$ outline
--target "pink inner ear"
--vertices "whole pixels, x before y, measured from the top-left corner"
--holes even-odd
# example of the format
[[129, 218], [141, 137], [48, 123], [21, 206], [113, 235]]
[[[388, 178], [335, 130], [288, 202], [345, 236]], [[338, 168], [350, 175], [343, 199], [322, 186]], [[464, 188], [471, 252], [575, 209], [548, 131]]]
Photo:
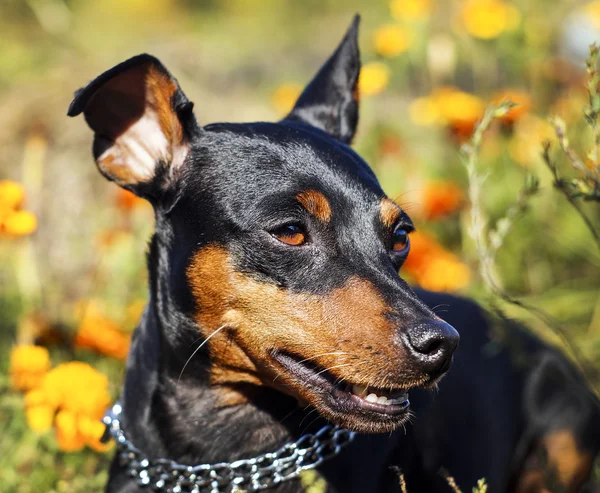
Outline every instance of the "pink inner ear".
[[168, 74], [151, 64], [145, 64], [131, 69], [115, 77], [102, 86], [93, 96], [86, 108], [85, 113], [86, 120], [96, 134], [94, 145], [94, 154], [100, 170], [111, 179], [122, 185], [131, 185], [150, 182], [155, 175], [156, 168], [161, 161], [173, 169], [181, 165], [185, 157], [187, 151], [180, 122], [171, 105], [172, 99], [178, 89], [177, 84]]

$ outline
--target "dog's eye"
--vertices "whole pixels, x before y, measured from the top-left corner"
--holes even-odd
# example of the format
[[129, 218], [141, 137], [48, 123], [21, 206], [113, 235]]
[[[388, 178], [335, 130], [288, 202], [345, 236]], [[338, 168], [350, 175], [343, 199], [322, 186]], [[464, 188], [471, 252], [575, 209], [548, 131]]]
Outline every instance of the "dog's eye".
[[293, 246], [299, 246], [303, 245], [306, 241], [306, 235], [302, 227], [297, 225], [286, 225], [271, 231], [272, 235], [280, 241], [286, 244]]
[[405, 253], [408, 249], [410, 245], [409, 234], [406, 228], [402, 227], [398, 227], [394, 232], [392, 238], [392, 252], [399, 254]]

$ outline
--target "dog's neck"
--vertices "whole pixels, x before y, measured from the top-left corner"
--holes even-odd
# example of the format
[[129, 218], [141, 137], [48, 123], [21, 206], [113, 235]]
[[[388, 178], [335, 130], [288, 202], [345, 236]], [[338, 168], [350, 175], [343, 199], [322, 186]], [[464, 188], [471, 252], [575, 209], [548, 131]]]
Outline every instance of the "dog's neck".
[[150, 300], [140, 323], [135, 333], [129, 358], [123, 396], [123, 424], [127, 437], [149, 457], [164, 457], [188, 464], [219, 462], [251, 457], [276, 450], [284, 444], [324, 423], [310, 423], [316, 416], [312, 415], [302, 423], [307, 412], [298, 408], [296, 401], [274, 390], [263, 388], [240, 388], [235, 391], [247, 393], [250, 397], [246, 403], [223, 408], [217, 404], [217, 396], [222, 394], [222, 389], [214, 389], [209, 384], [210, 358], [204, 348], [187, 361], [200, 342], [197, 328], [178, 306], [169, 289], [168, 245], [156, 236], [151, 243], [149, 257], [150, 279]]

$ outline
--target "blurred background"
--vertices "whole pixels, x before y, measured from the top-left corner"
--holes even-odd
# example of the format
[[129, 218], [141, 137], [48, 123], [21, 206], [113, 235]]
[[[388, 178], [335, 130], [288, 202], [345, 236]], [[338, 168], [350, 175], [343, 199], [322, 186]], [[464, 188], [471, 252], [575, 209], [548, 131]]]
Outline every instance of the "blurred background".
[[[361, 116], [355, 147], [373, 167], [387, 193], [405, 207], [418, 227], [404, 275], [417, 285], [469, 295], [524, 321], [541, 337], [564, 348], [587, 372], [596, 389], [600, 346], [600, 242], [594, 236], [600, 222], [597, 193], [598, 155], [593, 146], [594, 129], [585, 118], [588, 45], [600, 39], [600, 1], [547, 0], [345, 0], [1, 0], [0, 5], [0, 418], [0, 474], [3, 492], [101, 492], [110, 455], [99, 441], [102, 430], [97, 420], [119, 391], [130, 335], [144, 306], [146, 294], [145, 249], [153, 227], [153, 212], [145, 202], [105, 181], [95, 168], [91, 153], [92, 134], [82, 120], [65, 117], [74, 91], [105, 70], [135, 54], [147, 52], [157, 56], [177, 78], [194, 105], [199, 122], [276, 120], [286, 115], [300, 91], [337, 45], [356, 11], [362, 15], [360, 39], [364, 67], [360, 78]], [[475, 165], [489, 179], [481, 186], [482, 216], [491, 231], [495, 278], [506, 298], [514, 297], [540, 309], [561, 325], [558, 332], [532, 313], [491, 294], [478, 273], [481, 259], [470, 233], [469, 183], [461, 150], [487, 106], [508, 99], [519, 104], [494, 122], [485, 136]], [[581, 156], [579, 169], [563, 154], [549, 117], [556, 115], [566, 124], [569, 149]], [[542, 158], [542, 141], [551, 140], [550, 157], [571, 188], [569, 199], [553, 186], [554, 175]], [[570, 200], [588, 217], [587, 225]]]

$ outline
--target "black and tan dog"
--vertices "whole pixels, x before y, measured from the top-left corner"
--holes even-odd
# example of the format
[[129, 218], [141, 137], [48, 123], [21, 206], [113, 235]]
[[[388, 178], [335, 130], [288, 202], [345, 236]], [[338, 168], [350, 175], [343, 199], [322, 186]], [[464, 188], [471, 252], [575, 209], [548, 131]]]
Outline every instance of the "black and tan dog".
[[[112, 466], [108, 492], [144, 491], [143, 482], [171, 491], [238, 491], [213, 471], [213, 487], [200, 488], [192, 478], [176, 487], [169, 483], [170, 463], [155, 468], [158, 457], [192, 465], [226, 463], [275, 451], [330, 422], [359, 433], [344, 449], [316, 453], [333, 456], [318, 467], [333, 493], [399, 492], [398, 470], [402, 471], [409, 493], [450, 490], [438, 473], [443, 468], [468, 490], [484, 476], [491, 492], [544, 490], [554, 481], [568, 491], [576, 491], [587, 479], [600, 444], [600, 412], [598, 402], [563, 357], [505, 321], [502, 326], [520, 348], [486, 352], [491, 328], [489, 317], [471, 302], [446, 295], [413, 290], [397, 275], [410, 248], [411, 221], [402, 208], [386, 197], [369, 167], [349, 146], [358, 121], [357, 81], [360, 68], [356, 19], [339, 47], [304, 91], [290, 115], [281, 122], [199, 125], [180, 86], [159, 61], [148, 55], [139, 55], [107, 71], [77, 93], [68, 115], [82, 114], [95, 133], [93, 152], [102, 175], [150, 201], [155, 208], [156, 228], [149, 250], [150, 299], [134, 338], [122, 399], [121, 429], [141, 455], [122, 453]], [[301, 484], [296, 478], [273, 485], [273, 492], [300, 492]], [[260, 484], [268, 484], [281, 461], [264, 469]], [[454, 366], [436, 392], [429, 392], [450, 367], [454, 352]], [[430, 307], [444, 305], [443, 321]], [[409, 425], [409, 392], [415, 417]], [[254, 491], [251, 484], [241, 483], [240, 490]], [[168, 481], [156, 481], [158, 469]]]

